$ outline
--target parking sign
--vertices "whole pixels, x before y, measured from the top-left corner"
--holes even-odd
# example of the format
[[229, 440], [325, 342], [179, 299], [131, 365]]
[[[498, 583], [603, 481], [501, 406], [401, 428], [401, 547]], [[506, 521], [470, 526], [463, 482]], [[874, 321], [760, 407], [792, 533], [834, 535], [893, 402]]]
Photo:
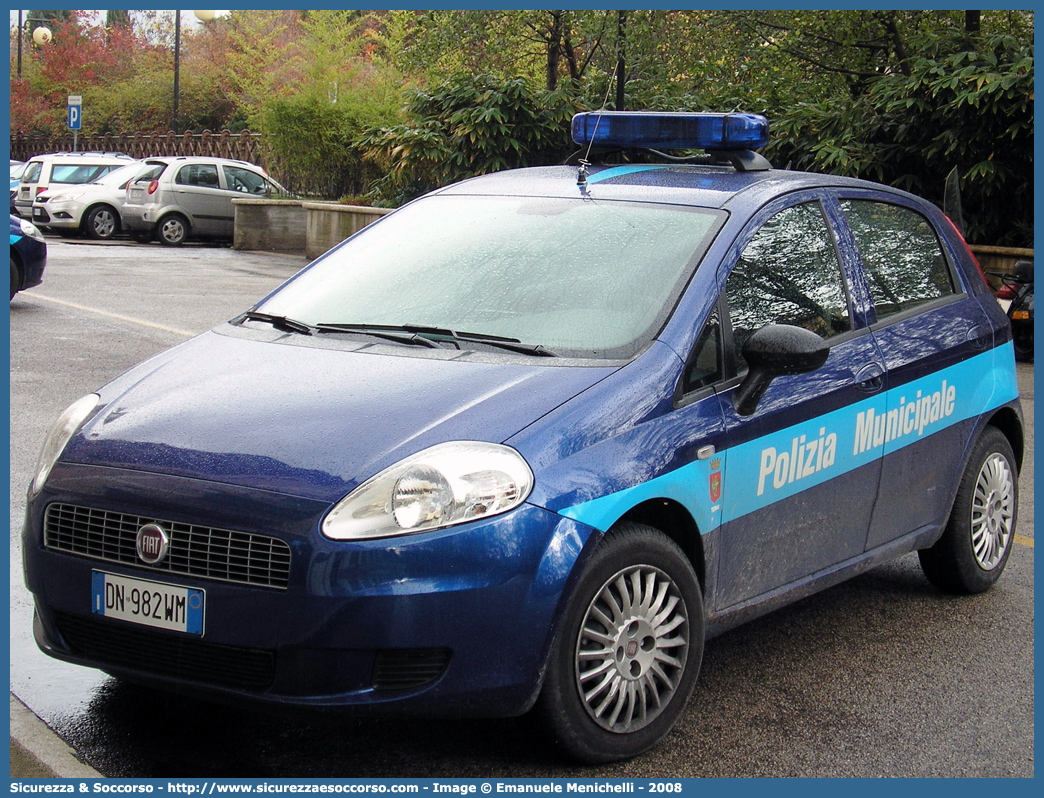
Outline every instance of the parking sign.
[[81, 111], [82, 105], [82, 96], [78, 95], [68, 95], [68, 129], [73, 131], [81, 129], [81, 121], [82, 115]]

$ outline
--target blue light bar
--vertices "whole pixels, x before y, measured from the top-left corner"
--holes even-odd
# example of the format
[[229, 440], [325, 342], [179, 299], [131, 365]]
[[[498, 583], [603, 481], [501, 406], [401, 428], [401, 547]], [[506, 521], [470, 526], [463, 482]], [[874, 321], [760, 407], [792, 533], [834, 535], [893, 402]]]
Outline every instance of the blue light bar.
[[768, 143], [768, 120], [764, 116], [756, 114], [725, 113], [633, 112], [595, 111], [579, 113], [572, 118], [571, 132], [573, 141], [582, 146], [642, 148], [723, 150], [753, 150]]

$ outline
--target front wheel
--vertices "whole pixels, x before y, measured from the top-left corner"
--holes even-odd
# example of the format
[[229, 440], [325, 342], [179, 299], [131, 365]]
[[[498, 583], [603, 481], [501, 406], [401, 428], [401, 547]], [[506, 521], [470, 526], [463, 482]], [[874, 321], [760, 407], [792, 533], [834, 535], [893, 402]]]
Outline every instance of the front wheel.
[[88, 236], [95, 240], [109, 240], [119, 231], [119, 221], [114, 208], [102, 205], [90, 210], [85, 221], [85, 228]]
[[972, 594], [985, 591], [999, 579], [1010, 554], [1017, 517], [1018, 497], [1018, 473], [1013, 451], [1006, 437], [996, 427], [988, 426], [977, 440], [960, 484], [947, 526], [941, 539], [932, 547], [918, 552], [922, 569], [929, 580], [939, 588], [953, 593]]
[[573, 758], [589, 763], [601, 763], [634, 757], [655, 745], [673, 728], [694, 687], [702, 658], [704, 638], [704, 612], [700, 587], [691, 564], [681, 549], [662, 532], [627, 522], [609, 532], [593, 554], [574, 591], [552, 650], [543, 689], [535, 710], [556, 746]]
[[21, 280], [19, 267], [14, 258], [10, 258], [10, 298], [12, 301], [21, 286]]
[[160, 220], [157, 226], [157, 234], [160, 242], [166, 245], [175, 246], [181, 245], [187, 237], [188, 231], [188, 223], [185, 218], [177, 214], [169, 214]]

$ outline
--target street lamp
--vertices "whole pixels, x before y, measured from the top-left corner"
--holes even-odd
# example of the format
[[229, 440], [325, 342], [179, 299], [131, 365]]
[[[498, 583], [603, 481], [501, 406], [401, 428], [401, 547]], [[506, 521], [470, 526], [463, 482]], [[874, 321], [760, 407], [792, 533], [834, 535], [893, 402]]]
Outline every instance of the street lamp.
[[[28, 17], [23, 20], [23, 13], [21, 9], [18, 12], [18, 33], [17, 56], [17, 76], [21, 79], [22, 69], [22, 51], [23, 47], [22, 40], [25, 32], [24, 25], [32, 22], [47, 23], [46, 19], [35, 17]], [[32, 36], [34, 43], [38, 46], [43, 46], [49, 43], [52, 39], [52, 34], [49, 28], [44, 25], [40, 25], [34, 29]]]
[[[172, 122], [173, 133], [178, 134], [178, 117], [180, 86], [180, 46], [181, 10], [175, 10], [175, 42], [174, 65], [174, 88]], [[209, 22], [215, 18], [215, 10], [199, 10], [193, 12], [197, 19], [202, 22]]]

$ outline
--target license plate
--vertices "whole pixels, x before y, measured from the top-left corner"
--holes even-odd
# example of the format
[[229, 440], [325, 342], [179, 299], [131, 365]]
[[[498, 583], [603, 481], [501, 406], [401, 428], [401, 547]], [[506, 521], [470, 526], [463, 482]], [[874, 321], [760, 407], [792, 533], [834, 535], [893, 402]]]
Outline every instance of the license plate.
[[94, 614], [122, 620], [141, 625], [202, 636], [204, 628], [205, 590], [139, 579], [98, 571], [92, 571], [92, 584], [91, 607]]
[[141, 200], [144, 195], [142, 189], [130, 189], [129, 196], [132, 201], [137, 201]]

